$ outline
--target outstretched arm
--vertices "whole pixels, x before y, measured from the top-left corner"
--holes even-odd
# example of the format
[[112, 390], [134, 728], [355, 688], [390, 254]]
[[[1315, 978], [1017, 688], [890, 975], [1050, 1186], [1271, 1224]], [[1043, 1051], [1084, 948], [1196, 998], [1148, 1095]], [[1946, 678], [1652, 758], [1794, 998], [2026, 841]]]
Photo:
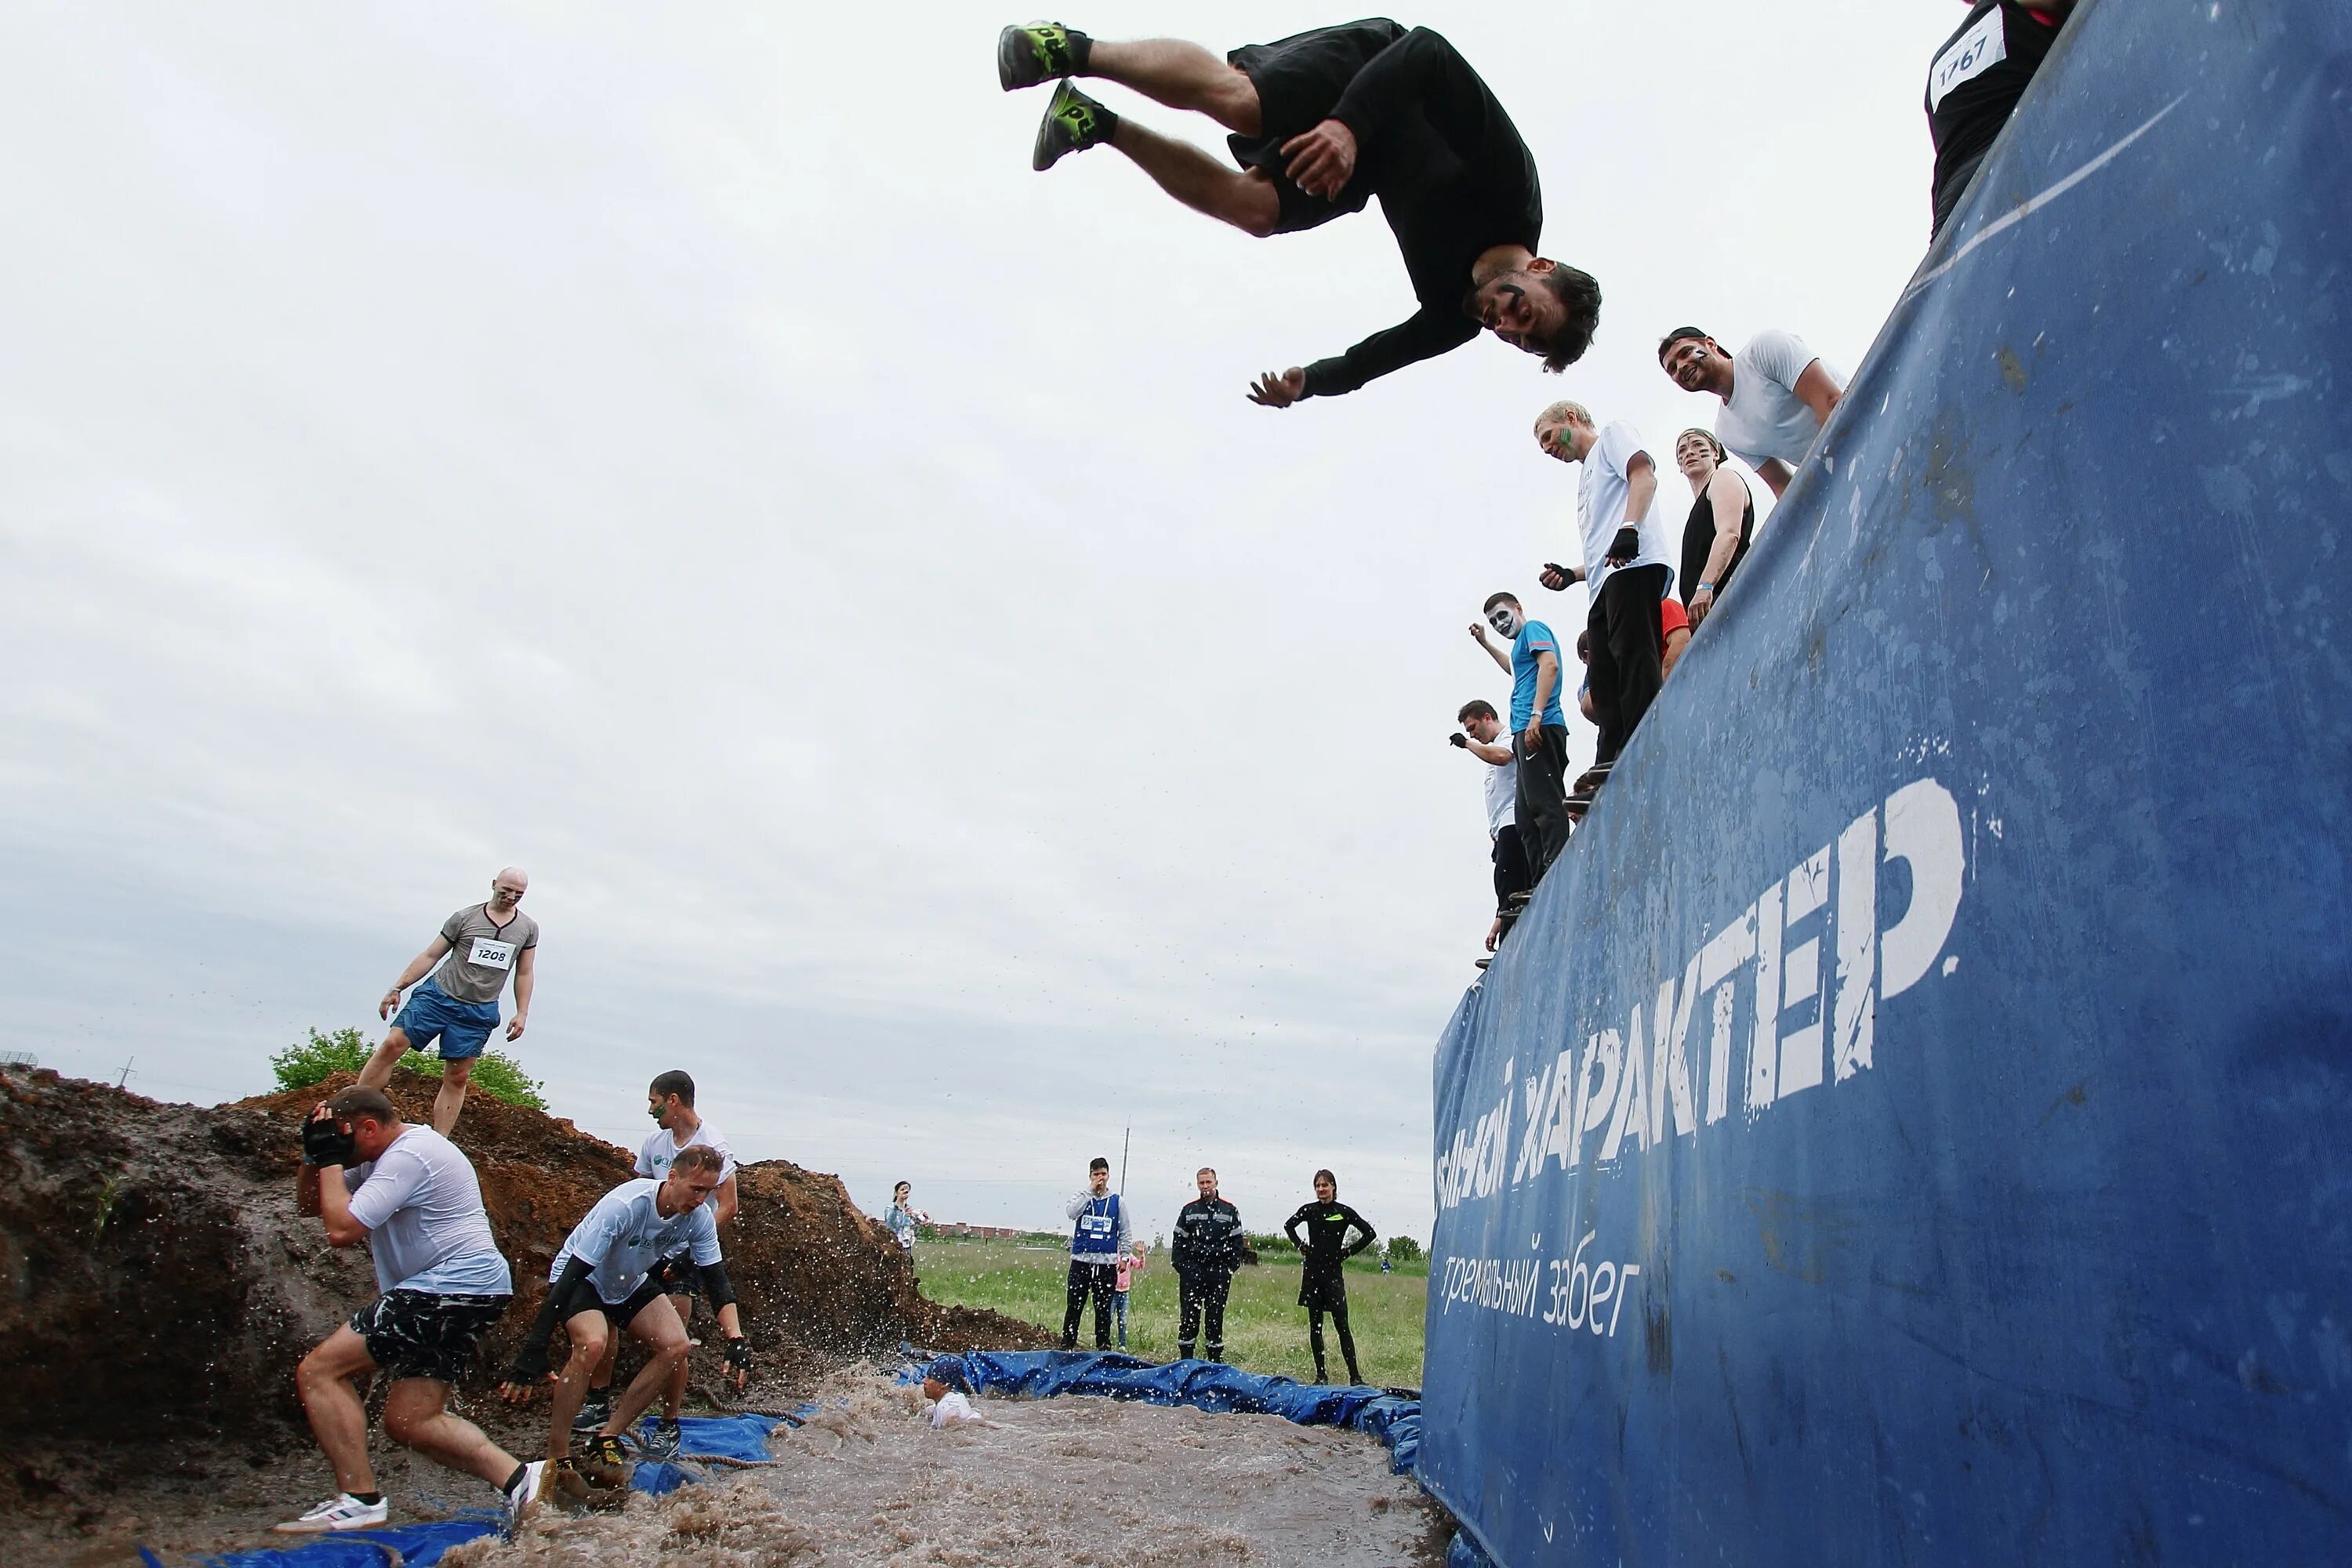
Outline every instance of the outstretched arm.
[[1305, 367], [1302, 396], [1333, 396], [1353, 392], [1369, 382], [1410, 364], [1450, 352], [1478, 336], [1480, 325], [1453, 308], [1424, 307], [1404, 322], [1368, 337], [1339, 355], [1318, 361]]
[[1482, 622], [1473, 622], [1468, 628], [1479, 645], [1507, 675], [1511, 674], [1512, 670], [1509, 655], [1490, 640], [1486, 625]]
[[432, 942], [410, 962], [380, 1002], [380, 1018], [389, 1018], [400, 1005], [402, 994], [430, 972], [451, 949], [448, 940], [437, 933]]

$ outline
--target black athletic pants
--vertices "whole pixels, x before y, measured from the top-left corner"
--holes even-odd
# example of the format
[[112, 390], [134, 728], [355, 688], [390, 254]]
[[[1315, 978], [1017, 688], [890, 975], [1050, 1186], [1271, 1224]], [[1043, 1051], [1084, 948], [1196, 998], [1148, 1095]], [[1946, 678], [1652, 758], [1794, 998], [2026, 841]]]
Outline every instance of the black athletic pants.
[[1190, 1358], [1205, 1322], [1207, 1360], [1223, 1361], [1224, 1347], [1223, 1321], [1231, 1283], [1231, 1275], [1219, 1272], [1201, 1276], [1180, 1275], [1180, 1357]]
[[1108, 1351], [1111, 1345], [1110, 1316], [1112, 1300], [1117, 1291], [1117, 1266], [1112, 1264], [1089, 1264], [1073, 1260], [1068, 1268], [1065, 1320], [1060, 1347], [1064, 1350], [1075, 1349], [1082, 1313], [1088, 1296], [1092, 1296], [1096, 1349]]
[[1511, 894], [1528, 890], [1534, 886], [1535, 877], [1518, 826], [1515, 823], [1504, 826], [1495, 836], [1492, 852], [1497, 912], [1507, 910]]
[[1517, 762], [1516, 827], [1529, 868], [1530, 884], [1538, 880], [1567, 844], [1572, 825], [1567, 814], [1565, 781], [1567, 731], [1564, 727], [1547, 725], [1540, 730], [1540, 745], [1530, 753], [1523, 731], [1510, 737]]
[[1593, 602], [1588, 623], [1591, 688], [1599, 731], [1596, 762], [1614, 762], [1662, 688], [1664, 650], [1660, 606], [1669, 578], [1669, 567], [1657, 564], [1612, 572]]
[[[1330, 1304], [1329, 1310], [1351, 1384], [1361, 1384], [1363, 1380], [1359, 1369], [1346, 1301], [1342, 1299]], [[1324, 1308], [1310, 1306], [1308, 1310], [1310, 1343], [1318, 1384], [1328, 1381], [1323, 1321]]]

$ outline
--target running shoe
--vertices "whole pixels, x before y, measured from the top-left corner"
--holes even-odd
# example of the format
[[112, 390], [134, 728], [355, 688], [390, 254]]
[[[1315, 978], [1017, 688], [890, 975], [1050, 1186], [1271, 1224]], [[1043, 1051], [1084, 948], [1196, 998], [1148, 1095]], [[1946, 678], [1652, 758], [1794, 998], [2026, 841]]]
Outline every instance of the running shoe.
[[1033, 169], [1043, 173], [1066, 154], [1089, 148], [1108, 140], [1113, 121], [1108, 109], [1065, 80], [1059, 84], [1040, 125], [1033, 152]]
[[541, 1459], [526, 1464], [524, 1477], [507, 1496], [505, 1505], [505, 1534], [510, 1539], [521, 1523], [538, 1507], [550, 1463]]
[[1086, 37], [1055, 22], [1005, 26], [999, 36], [998, 55], [1000, 83], [1005, 91], [1015, 90], [1074, 74], [1077, 68], [1077, 46]]
[[363, 1502], [344, 1492], [319, 1505], [294, 1520], [274, 1525], [275, 1532], [291, 1534], [317, 1534], [373, 1528], [383, 1525], [388, 1518], [388, 1502], [381, 1498], [373, 1503]]
[[682, 1445], [682, 1430], [677, 1419], [664, 1418], [657, 1421], [650, 1432], [641, 1435], [637, 1440], [640, 1458], [656, 1460], [667, 1460], [677, 1456]]
[[585, 1399], [572, 1423], [572, 1429], [574, 1433], [592, 1434], [599, 1431], [610, 1420], [611, 1409], [609, 1395]]

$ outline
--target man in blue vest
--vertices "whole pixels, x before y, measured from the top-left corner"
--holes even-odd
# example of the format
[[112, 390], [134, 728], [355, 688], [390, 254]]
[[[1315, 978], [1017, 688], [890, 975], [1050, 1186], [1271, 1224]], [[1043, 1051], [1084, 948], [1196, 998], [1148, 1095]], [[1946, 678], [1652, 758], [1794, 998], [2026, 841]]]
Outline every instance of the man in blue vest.
[[1089, 1186], [1072, 1198], [1066, 1212], [1074, 1224], [1061, 1349], [1075, 1350], [1081, 1315], [1089, 1295], [1093, 1299], [1096, 1349], [1109, 1350], [1111, 1304], [1117, 1290], [1118, 1263], [1130, 1245], [1129, 1225], [1118, 1194], [1109, 1192], [1109, 1162], [1099, 1156], [1089, 1163]]

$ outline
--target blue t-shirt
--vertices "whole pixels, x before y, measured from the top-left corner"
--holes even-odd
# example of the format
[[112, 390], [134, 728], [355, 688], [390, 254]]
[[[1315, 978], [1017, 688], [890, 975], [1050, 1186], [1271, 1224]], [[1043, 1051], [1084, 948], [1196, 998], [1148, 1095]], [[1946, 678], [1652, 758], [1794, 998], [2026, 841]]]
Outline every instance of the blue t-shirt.
[[[1523, 732], [1528, 725], [1538, 679], [1538, 654], [1548, 652], [1559, 658], [1560, 651], [1556, 638], [1547, 624], [1530, 620], [1524, 624], [1512, 647], [1513, 686], [1510, 727], [1514, 733]], [[1543, 711], [1542, 725], [1566, 728], [1559, 700], [1565, 679], [1563, 667]]]

